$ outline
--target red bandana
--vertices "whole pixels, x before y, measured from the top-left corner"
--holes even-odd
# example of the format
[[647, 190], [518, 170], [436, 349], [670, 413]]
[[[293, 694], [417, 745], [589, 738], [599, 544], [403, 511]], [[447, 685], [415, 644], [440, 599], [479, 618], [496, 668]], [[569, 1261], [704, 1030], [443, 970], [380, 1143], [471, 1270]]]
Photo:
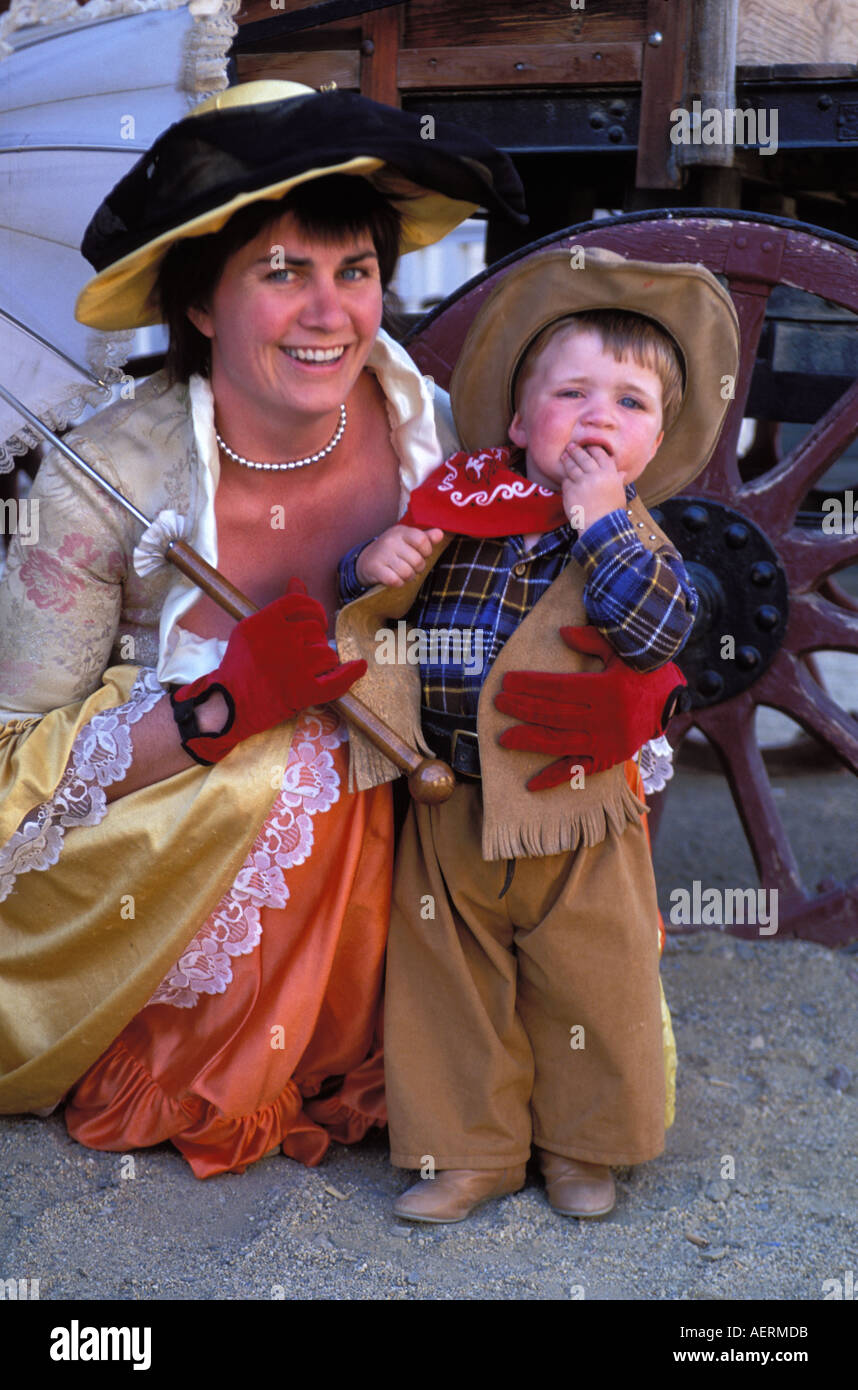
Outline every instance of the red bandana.
[[415, 526], [424, 529], [438, 527], [449, 533], [481, 538], [546, 532], [568, 523], [560, 494], [539, 486], [508, 467], [509, 449], [493, 448], [470, 455], [464, 452], [456, 453], [436, 468], [422, 484], [411, 493], [408, 509], [399, 524]]

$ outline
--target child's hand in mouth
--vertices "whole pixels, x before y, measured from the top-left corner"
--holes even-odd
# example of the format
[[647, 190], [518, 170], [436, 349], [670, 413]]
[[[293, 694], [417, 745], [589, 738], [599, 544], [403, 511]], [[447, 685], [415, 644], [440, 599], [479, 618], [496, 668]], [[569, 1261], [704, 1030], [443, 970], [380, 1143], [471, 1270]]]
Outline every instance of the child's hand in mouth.
[[610, 444], [606, 441], [595, 439], [585, 439], [574, 443], [571, 440], [566, 450], [577, 447], [583, 449], [589, 454], [593, 455], [595, 450], [613, 457], [613, 450]]
[[626, 499], [622, 477], [610, 452], [602, 445], [594, 443], [583, 444], [569, 443], [561, 455], [561, 463], [564, 467], [565, 475], [561, 488], [564, 506], [568, 517], [574, 515], [576, 528], [580, 533], [611, 511], [625, 507]]

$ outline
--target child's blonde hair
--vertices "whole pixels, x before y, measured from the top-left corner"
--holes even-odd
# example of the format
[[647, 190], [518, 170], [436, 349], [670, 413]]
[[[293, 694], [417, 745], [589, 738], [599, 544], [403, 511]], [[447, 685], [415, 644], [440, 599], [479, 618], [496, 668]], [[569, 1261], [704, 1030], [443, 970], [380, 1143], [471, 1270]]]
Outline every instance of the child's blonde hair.
[[518, 410], [524, 386], [533, 374], [538, 360], [553, 339], [562, 333], [594, 331], [599, 337], [605, 350], [613, 354], [618, 362], [630, 358], [638, 365], [655, 373], [662, 385], [662, 427], [667, 432], [675, 421], [681, 404], [684, 385], [682, 357], [674, 339], [659, 325], [649, 318], [632, 312], [606, 309], [589, 310], [557, 320], [541, 331], [529, 346], [514, 380], [514, 405]]

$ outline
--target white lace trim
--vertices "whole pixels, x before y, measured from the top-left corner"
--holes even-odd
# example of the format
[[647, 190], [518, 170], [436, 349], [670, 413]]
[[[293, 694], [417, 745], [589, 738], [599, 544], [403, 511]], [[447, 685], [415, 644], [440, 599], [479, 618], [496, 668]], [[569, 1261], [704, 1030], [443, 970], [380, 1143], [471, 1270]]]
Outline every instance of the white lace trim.
[[[30, 408], [56, 433], [64, 430], [74, 423], [88, 407], [106, 403], [110, 397], [110, 387], [75, 385], [60, 399], [52, 402], [30, 403]], [[13, 472], [17, 466], [16, 460], [44, 443], [44, 436], [27, 424], [22, 424], [0, 444], [0, 473]], [[117, 380], [121, 373], [117, 372]]]
[[300, 716], [290, 748], [278, 796], [233, 884], [148, 1002], [192, 1009], [203, 995], [222, 994], [233, 979], [232, 958], [254, 952], [262, 936], [261, 907], [285, 908], [290, 896], [284, 872], [310, 858], [314, 841], [313, 816], [328, 811], [340, 798], [340, 780], [330, 751], [348, 740], [347, 728], [330, 711], [308, 710]]
[[674, 774], [673, 759], [673, 748], [667, 738], [662, 735], [644, 745], [641, 751], [639, 766], [644, 791], [646, 795], [662, 791]]
[[129, 728], [151, 709], [164, 692], [153, 669], [145, 668], [139, 672], [127, 704], [98, 712], [79, 732], [73, 745], [67, 768], [52, 798], [32, 810], [0, 852], [0, 903], [8, 897], [19, 875], [29, 871], [45, 871], [58, 862], [67, 828], [97, 825], [108, 810], [104, 788], [122, 780], [132, 761], [132, 744]]
[[226, 68], [228, 54], [239, 28], [234, 17], [241, 8], [241, 0], [190, 0], [189, 7], [195, 22], [187, 43], [183, 81], [184, 90], [192, 95], [195, 103], [228, 88]]

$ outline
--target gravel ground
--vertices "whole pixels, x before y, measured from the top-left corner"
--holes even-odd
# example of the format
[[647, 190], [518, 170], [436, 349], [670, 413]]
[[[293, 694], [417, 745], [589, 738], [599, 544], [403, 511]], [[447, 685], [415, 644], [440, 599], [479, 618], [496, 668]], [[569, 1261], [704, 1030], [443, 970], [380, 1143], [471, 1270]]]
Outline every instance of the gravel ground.
[[[311, 1171], [278, 1155], [245, 1173], [199, 1182], [169, 1145], [127, 1156], [86, 1151], [67, 1138], [61, 1116], [0, 1118], [0, 1279], [40, 1279], [40, 1299], [373, 1300], [677, 1300], [822, 1299], [824, 1280], [858, 1278], [858, 1147], [856, 1143], [858, 954], [776, 937], [745, 942], [711, 931], [669, 939], [662, 968], [680, 1053], [677, 1115], [663, 1158], [618, 1174], [618, 1207], [605, 1221], [578, 1222], [553, 1215], [533, 1174], [522, 1192], [486, 1206], [465, 1224], [448, 1227], [411, 1226], [394, 1220], [390, 1205], [408, 1179], [389, 1165], [382, 1135], [352, 1150], [335, 1145], [320, 1168]], [[680, 771], [666, 809], [656, 859], [664, 906], [675, 886], [753, 885], [756, 881], [722, 780], [698, 765]], [[815, 853], [822, 872], [854, 870], [854, 785], [846, 773], [795, 771], [780, 781], [786, 821], [816, 829], [801, 858]]]

